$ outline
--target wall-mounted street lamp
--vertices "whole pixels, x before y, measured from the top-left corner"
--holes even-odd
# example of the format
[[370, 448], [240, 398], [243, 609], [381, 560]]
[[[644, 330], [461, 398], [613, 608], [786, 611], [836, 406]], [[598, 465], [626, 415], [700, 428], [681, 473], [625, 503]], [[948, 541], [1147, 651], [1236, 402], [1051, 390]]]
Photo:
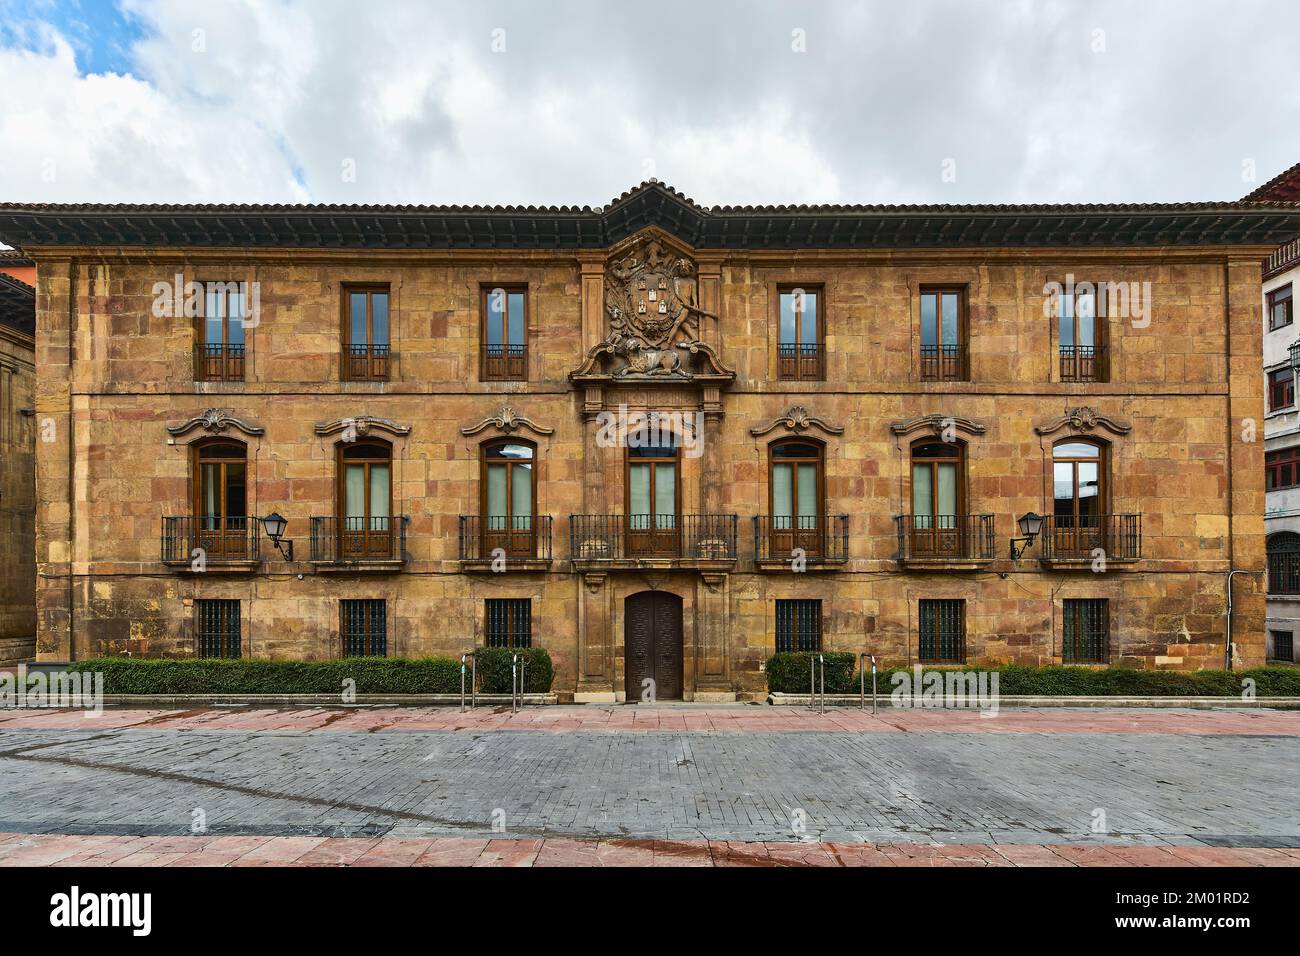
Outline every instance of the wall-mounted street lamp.
[[1297, 340], [1293, 345], [1289, 347], [1289, 352], [1290, 366], [1293, 372], [1300, 371], [1300, 340]]
[[[1043, 525], [1044, 518], [1036, 513], [1031, 511], [1020, 517], [1017, 522], [1022, 537], [1010, 539], [1010, 555], [1012, 560], [1017, 560], [1024, 554], [1025, 550], [1033, 544]], [[1016, 547], [1019, 542], [1020, 547]]]
[[268, 536], [276, 548], [287, 561], [293, 562], [294, 544], [292, 540], [283, 541], [283, 535], [287, 526], [287, 520], [277, 512], [273, 512], [261, 520]]

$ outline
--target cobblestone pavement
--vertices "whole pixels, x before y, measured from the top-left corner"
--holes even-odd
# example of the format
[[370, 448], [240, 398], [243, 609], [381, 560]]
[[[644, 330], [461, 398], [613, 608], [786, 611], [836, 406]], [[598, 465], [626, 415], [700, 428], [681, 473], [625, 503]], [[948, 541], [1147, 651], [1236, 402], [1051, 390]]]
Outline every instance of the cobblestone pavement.
[[[447, 856], [479, 862], [546, 862], [554, 858], [688, 857], [700, 863], [807, 853], [835, 862], [838, 844], [890, 858], [936, 852], [897, 846], [946, 844], [945, 852], [996, 863], [1016, 854], [1042, 862], [1090, 862], [1129, 852], [1232, 849], [1252, 862], [1296, 860], [1283, 850], [1300, 848], [1300, 743], [1293, 714], [1258, 712], [1045, 711], [1005, 713], [994, 719], [956, 712], [813, 713], [771, 708], [575, 708], [543, 708], [527, 715], [459, 714], [452, 710], [109, 712], [98, 718], [48, 712], [6, 713], [0, 721], [0, 833], [13, 834], [0, 847], [3, 862], [58, 862], [90, 851], [170, 861], [200, 853], [302, 862], [310, 853]], [[781, 729], [717, 730], [750, 711]], [[441, 730], [420, 729], [431, 721], [450, 722]], [[60, 844], [64, 835], [97, 842]]]

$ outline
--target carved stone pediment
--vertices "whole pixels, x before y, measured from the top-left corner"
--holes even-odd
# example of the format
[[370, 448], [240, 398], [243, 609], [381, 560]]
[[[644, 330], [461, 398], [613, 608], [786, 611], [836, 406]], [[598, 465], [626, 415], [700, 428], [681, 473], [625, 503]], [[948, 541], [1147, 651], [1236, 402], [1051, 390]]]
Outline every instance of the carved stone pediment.
[[615, 248], [605, 269], [604, 287], [605, 338], [589, 350], [581, 366], [570, 374], [575, 381], [592, 380], [664, 382], [733, 380], [735, 372], [723, 366], [714, 348], [700, 340], [700, 317], [717, 317], [700, 307], [696, 265], [687, 250], [675, 247], [669, 238], [657, 232], [637, 236]]
[[830, 435], [843, 434], [844, 426], [830, 424], [818, 417], [810, 415], [803, 405], [792, 405], [783, 413], [764, 425], [751, 427], [750, 431], [753, 436], [758, 437], [768, 433], [779, 426], [798, 433], [814, 427]]
[[526, 428], [541, 436], [553, 434], [553, 428], [541, 426], [524, 416], [519, 415], [511, 405], [503, 405], [496, 415], [485, 418], [476, 424], [460, 427], [462, 435], [471, 436], [492, 426], [507, 433], [511, 433], [521, 428]]
[[227, 409], [209, 408], [201, 415], [175, 426], [167, 426], [167, 431], [174, 436], [182, 436], [199, 427], [212, 434], [220, 434], [232, 429], [253, 437], [263, 436], [265, 428], [254, 425], [234, 416]]
[[974, 435], [985, 434], [986, 428], [984, 424], [975, 420], [963, 417], [931, 414], [891, 423], [890, 428], [892, 433], [902, 436], [915, 431], [924, 431], [939, 437], [950, 428]]
[[1066, 428], [1081, 432], [1089, 432], [1099, 427], [1109, 431], [1116, 435], [1125, 435], [1132, 430], [1131, 424], [1100, 413], [1090, 407], [1085, 406], [1068, 409], [1066, 414], [1035, 427], [1036, 433], [1045, 436]]
[[409, 434], [412, 426], [399, 424], [387, 419], [368, 416], [359, 416], [339, 419], [330, 422], [314, 424], [315, 434], [325, 436], [342, 433], [362, 439], [375, 431], [381, 431], [399, 437]]

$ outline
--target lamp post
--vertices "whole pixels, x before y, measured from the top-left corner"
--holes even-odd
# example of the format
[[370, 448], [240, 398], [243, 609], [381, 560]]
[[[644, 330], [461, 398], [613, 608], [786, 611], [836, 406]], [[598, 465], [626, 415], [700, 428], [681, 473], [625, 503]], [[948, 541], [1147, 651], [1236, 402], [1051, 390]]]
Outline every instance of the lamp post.
[[1297, 340], [1293, 345], [1289, 347], [1289, 352], [1290, 366], [1293, 372], [1300, 371], [1300, 340]]
[[262, 519], [266, 533], [276, 548], [287, 561], [293, 562], [294, 544], [292, 540], [284, 540], [283, 535], [287, 527], [287, 520], [277, 512], [273, 512]]
[[1012, 560], [1018, 560], [1033, 543], [1040, 532], [1045, 518], [1032, 511], [1020, 517], [1016, 522], [1023, 537], [1013, 537], [1010, 542], [1010, 555]]

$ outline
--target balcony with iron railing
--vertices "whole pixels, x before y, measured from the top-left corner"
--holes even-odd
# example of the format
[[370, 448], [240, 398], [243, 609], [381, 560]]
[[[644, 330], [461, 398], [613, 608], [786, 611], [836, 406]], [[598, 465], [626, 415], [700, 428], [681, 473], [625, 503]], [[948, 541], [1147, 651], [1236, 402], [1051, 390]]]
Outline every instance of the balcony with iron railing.
[[810, 380], [815, 381], [824, 379], [824, 351], [819, 343], [796, 344], [792, 343], [780, 343], [778, 347], [778, 378], [790, 380]]
[[758, 569], [768, 571], [835, 570], [848, 560], [848, 515], [841, 514], [808, 516], [754, 516], [753, 521], [755, 560]]
[[969, 379], [968, 354], [965, 344], [952, 345], [920, 345], [920, 377], [922, 381], [931, 382], [965, 381]]
[[552, 564], [552, 517], [548, 515], [528, 516], [494, 516], [460, 515], [459, 520], [458, 552], [463, 571], [485, 571], [494, 572], [547, 570]]
[[344, 364], [343, 379], [350, 381], [387, 381], [390, 376], [391, 353], [389, 345], [365, 344], [354, 344], [346, 346], [343, 357]]
[[904, 566], [910, 568], [949, 570], [976, 569], [996, 558], [995, 520], [992, 514], [967, 515], [900, 515], [895, 517], [898, 561]]
[[261, 564], [262, 521], [255, 517], [219, 517], [167, 516], [162, 519], [160, 549], [162, 562], [179, 570], [203, 571], [252, 572]]
[[1044, 518], [1041, 533], [1041, 561], [1051, 566], [1104, 570], [1106, 565], [1136, 562], [1142, 558], [1142, 514], [1103, 514], [1079, 516], [1051, 516]]
[[1108, 349], [1104, 346], [1063, 345], [1059, 347], [1060, 369], [1060, 378], [1061, 382], [1083, 383], [1108, 381]]
[[197, 363], [195, 371], [196, 379], [200, 381], [217, 382], [221, 381], [242, 382], [245, 377], [245, 346], [239, 345], [206, 344], [200, 346], [197, 357]]
[[487, 380], [506, 381], [523, 381], [527, 379], [527, 346], [521, 345], [484, 344], [482, 358], [483, 379]]
[[610, 514], [606, 515], [569, 515], [571, 558], [577, 567], [637, 568], [649, 566], [659, 566], [726, 570], [737, 560], [737, 538], [738, 518], [737, 514], [630, 515]]
[[389, 571], [400, 570], [407, 561], [406, 543], [409, 520], [408, 516], [378, 517], [353, 517], [319, 516], [309, 518], [309, 560], [320, 570], [356, 570]]

